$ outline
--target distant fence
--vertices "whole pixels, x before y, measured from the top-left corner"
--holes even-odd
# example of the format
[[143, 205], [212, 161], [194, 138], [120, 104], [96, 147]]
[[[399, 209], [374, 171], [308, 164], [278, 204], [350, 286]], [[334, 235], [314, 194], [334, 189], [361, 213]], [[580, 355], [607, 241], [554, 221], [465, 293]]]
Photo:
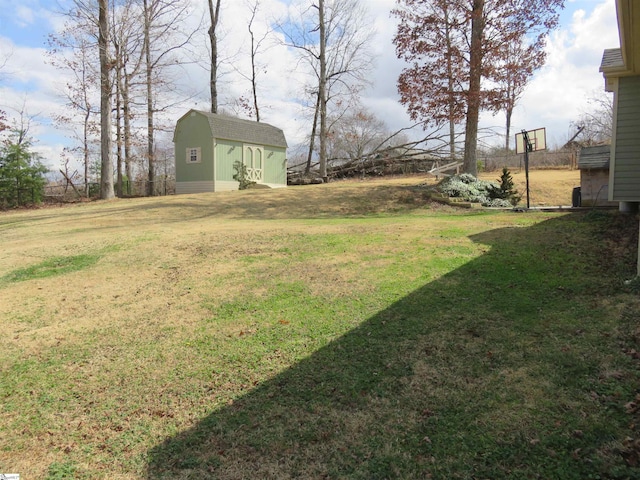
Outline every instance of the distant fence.
[[[100, 198], [100, 184], [97, 182], [91, 182], [87, 184], [88, 192], [86, 192], [84, 182], [74, 184], [75, 189], [70, 185], [63, 182], [48, 183], [44, 188], [45, 201], [53, 202], [60, 201], [67, 202], [76, 201], [80, 198]], [[149, 180], [140, 180], [130, 181], [126, 180], [122, 182], [122, 190], [120, 195], [118, 185], [114, 183], [114, 190], [117, 196], [126, 197], [142, 197], [148, 195]], [[175, 194], [175, 178], [171, 177], [158, 177], [153, 183], [154, 196], [162, 196]]]
[[[562, 150], [558, 151], [541, 151], [529, 153], [529, 168], [549, 168], [570, 167], [575, 166], [575, 153], [569, 150]], [[500, 170], [504, 167], [511, 169], [524, 169], [524, 155], [508, 154], [510, 155], [484, 155], [478, 154], [478, 159], [481, 169], [487, 171], [495, 171]]]
[[[145, 179], [146, 180], [123, 181], [122, 190], [122, 196], [126, 197], [129, 196], [134, 197], [147, 196], [149, 189], [149, 180]], [[158, 177], [153, 183], [154, 196], [162, 196], [175, 194], [175, 178], [171, 177]]]

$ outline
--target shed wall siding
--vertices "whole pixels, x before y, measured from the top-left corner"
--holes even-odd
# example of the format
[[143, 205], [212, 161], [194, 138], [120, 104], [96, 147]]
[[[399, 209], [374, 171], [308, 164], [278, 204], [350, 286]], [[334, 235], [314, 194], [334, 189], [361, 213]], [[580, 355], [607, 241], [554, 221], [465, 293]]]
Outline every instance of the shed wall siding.
[[[201, 182], [208, 181], [213, 182], [214, 178], [213, 161], [213, 142], [211, 136], [208, 120], [202, 115], [197, 114], [185, 116], [177, 125], [174, 138], [176, 178], [178, 182]], [[186, 154], [187, 148], [193, 148], [196, 147], [201, 147], [201, 163], [187, 163]]]
[[238, 182], [233, 179], [235, 172], [233, 165], [235, 161], [242, 161], [242, 154], [243, 146], [241, 142], [217, 139], [216, 142], [215, 152], [216, 170], [216, 177], [217, 191], [227, 190], [221, 187], [221, 182], [231, 182], [235, 183], [237, 189]]
[[207, 192], [214, 192], [214, 185], [213, 181], [204, 181], [184, 182], [180, 182], [176, 181], [176, 194], [189, 194]]
[[264, 149], [265, 156], [264, 163], [264, 172], [263, 183], [272, 186], [286, 186], [287, 182], [286, 171], [287, 169], [286, 152], [284, 148], [266, 147]]
[[619, 79], [617, 95], [616, 124], [616, 137], [614, 141], [613, 165], [610, 185], [612, 185], [611, 199], [617, 201], [640, 201], [640, 114], [640, 76], [624, 77]]

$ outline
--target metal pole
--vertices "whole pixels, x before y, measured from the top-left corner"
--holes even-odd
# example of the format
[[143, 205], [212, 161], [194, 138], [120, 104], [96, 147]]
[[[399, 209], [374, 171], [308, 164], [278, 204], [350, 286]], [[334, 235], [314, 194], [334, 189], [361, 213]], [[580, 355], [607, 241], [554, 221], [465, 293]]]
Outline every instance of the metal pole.
[[530, 200], [529, 177], [529, 152], [533, 150], [533, 146], [530, 141], [526, 130], [522, 130], [523, 138], [525, 153], [525, 167], [526, 187], [527, 205], [527, 209], [531, 208], [530, 207]]
[[528, 210], [530, 207], [530, 200], [529, 179], [529, 162], [528, 149], [529, 148], [525, 149], [525, 168], [526, 186], [527, 208]]

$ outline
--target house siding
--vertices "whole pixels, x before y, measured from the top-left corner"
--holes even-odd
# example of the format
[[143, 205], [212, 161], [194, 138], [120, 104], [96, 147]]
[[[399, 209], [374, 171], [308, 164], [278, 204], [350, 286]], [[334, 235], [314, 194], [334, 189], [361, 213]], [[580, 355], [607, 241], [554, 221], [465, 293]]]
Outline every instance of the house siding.
[[[178, 124], [174, 136], [176, 178], [181, 182], [213, 182], [214, 178], [213, 163], [213, 142], [210, 140], [203, 142], [203, 139], [211, 139], [211, 134], [208, 120], [200, 114], [185, 116]], [[193, 148], [196, 147], [201, 147], [201, 159], [200, 163], [187, 163], [186, 154], [187, 148]]]
[[640, 201], [640, 114], [640, 76], [619, 78], [617, 90], [616, 129], [616, 135], [613, 140], [612, 163], [610, 178], [610, 199], [616, 201]]

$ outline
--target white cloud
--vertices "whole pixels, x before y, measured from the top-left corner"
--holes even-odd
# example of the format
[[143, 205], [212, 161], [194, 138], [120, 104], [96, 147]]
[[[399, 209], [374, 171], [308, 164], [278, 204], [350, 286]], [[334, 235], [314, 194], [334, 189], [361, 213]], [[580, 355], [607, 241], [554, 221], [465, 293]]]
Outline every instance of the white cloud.
[[33, 23], [35, 15], [32, 9], [24, 5], [17, 5], [15, 11], [15, 19], [17, 23], [24, 27]]

